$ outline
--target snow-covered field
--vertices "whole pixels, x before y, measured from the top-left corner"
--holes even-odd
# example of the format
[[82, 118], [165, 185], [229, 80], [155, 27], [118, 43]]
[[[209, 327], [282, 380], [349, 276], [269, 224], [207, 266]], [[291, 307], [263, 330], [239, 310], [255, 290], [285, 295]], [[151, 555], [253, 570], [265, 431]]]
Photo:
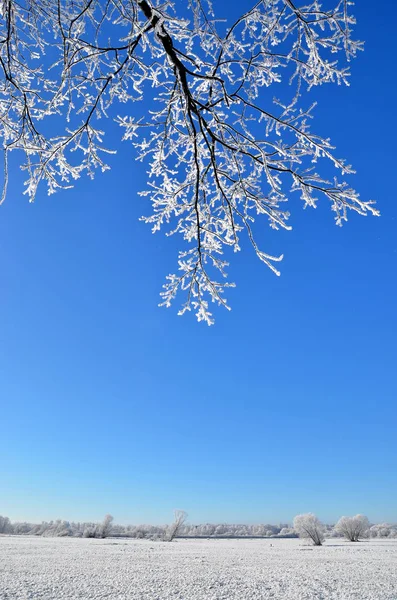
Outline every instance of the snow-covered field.
[[328, 540], [322, 548], [312, 548], [297, 540], [177, 540], [171, 543], [113, 539], [101, 540], [62, 538], [0, 537], [0, 600], [59, 600], [63, 599], [156, 600], [172, 599], [177, 600], [265, 600], [270, 598], [280, 600], [334, 599], [343, 600], [397, 600], [397, 540], [369, 541], [353, 544], [337, 539]]

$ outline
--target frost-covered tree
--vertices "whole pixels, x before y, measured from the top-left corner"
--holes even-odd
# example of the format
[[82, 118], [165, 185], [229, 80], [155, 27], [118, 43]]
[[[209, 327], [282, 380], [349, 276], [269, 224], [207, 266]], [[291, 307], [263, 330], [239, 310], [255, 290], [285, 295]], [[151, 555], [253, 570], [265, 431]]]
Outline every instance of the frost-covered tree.
[[281, 537], [296, 537], [296, 533], [294, 529], [294, 528], [287, 527], [283, 527], [280, 531], [278, 535]]
[[304, 514], [298, 515], [294, 518], [293, 525], [294, 529], [298, 535], [302, 538], [311, 540], [313, 544], [317, 546], [321, 546], [324, 540], [325, 527], [313, 513]]
[[[371, 201], [365, 201], [341, 178], [354, 170], [336, 155], [329, 139], [316, 134], [310, 126], [316, 103], [304, 100], [305, 89], [328, 83], [348, 83], [349, 70], [347, 64], [363, 46], [350, 35], [355, 18], [350, 14], [351, 0], [326, 0], [324, 6], [317, 0], [310, 0], [300, 7], [294, 0], [246, 0], [242, 5], [243, 14], [233, 22], [222, 22], [208, 0], [167, 1], [151, 0], [0, 0], [0, 138], [4, 159], [4, 184], [1, 202], [7, 194], [9, 153], [19, 150], [26, 177], [26, 194], [32, 202], [43, 182], [50, 193], [68, 187], [84, 173], [93, 178], [96, 169], [107, 170], [106, 155], [111, 151], [104, 141], [105, 118], [119, 125], [123, 139], [131, 142], [148, 172], [148, 188], [141, 193], [150, 199], [153, 213], [143, 219], [156, 231], [162, 228], [182, 236], [177, 273], [168, 275], [161, 302], [168, 307], [181, 289], [185, 295], [181, 313], [193, 309], [199, 319], [212, 324], [209, 299], [226, 307], [225, 289], [233, 284], [226, 282], [224, 250], [238, 251], [243, 243], [250, 242], [260, 260], [278, 275], [276, 264], [282, 258], [263, 251], [253, 224], [256, 217], [264, 217], [273, 229], [289, 229], [287, 203], [296, 192], [306, 206], [315, 207], [320, 198], [329, 202], [339, 226], [346, 220], [350, 209], [362, 215], [378, 214]], [[334, 177], [325, 163], [336, 170]]]
[[359, 541], [359, 538], [364, 536], [370, 528], [370, 524], [368, 518], [361, 514], [351, 517], [347, 517], [345, 516], [341, 517], [335, 526], [335, 530], [341, 534], [347, 539], [352, 542], [356, 542]]
[[171, 542], [181, 531], [182, 527], [185, 522], [188, 515], [184, 510], [178, 509], [174, 511], [174, 521], [166, 529], [164, 536], [164, 540]]
[[12, 526], [9, 518], [8, 517], [4, 517], [0, 515], [0, 534], [4, 534], [11, 533], [12, 531]]
[[369, 530], [369, 536], [373, 538], [375, 537], [384, 538], [397, 538], [397, 525], [392, 525], [388, 523], [381, 523], [376, 525], [372, 525]]
[[91, 525], [86, 525], [83, 531], [83, 537], [86, 538], [96, 538], [97, 536], [97, 526], [90, 524]]
[[113, 516], [109, 514], [105, 515], [104, 519], [99, 528], [99, 536], [103, 538], [105, 538], [109, 536], [111, 532], [113, 524], [113, 520], [114, 520]]

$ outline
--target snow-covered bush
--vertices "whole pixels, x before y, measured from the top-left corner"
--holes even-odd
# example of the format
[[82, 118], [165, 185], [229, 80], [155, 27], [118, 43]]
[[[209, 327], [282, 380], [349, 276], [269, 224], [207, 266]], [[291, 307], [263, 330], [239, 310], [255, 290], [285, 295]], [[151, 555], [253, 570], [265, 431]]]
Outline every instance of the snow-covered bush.
[[12, 532], [12, 528], [11, 523], [9, 518], [7, 517], [0, 516], [0, 534], [5, 534], [10, 533]]
[[325, 532], [325, 527], [313, 513], [308, 513], [304, 514], [298, 515], [294, 518], [293, 525], [294, 529], [298, 535], [302, 538], [311, 540], [313, 544], [317, 546], [321, 546], [325, 538], [324, 534]]
[[93, 538], [97, 537], [96, 534], [96, 527], [94, 526], [88, 526], [84, 529], [83, 536], [85, 538]]
[[367, 517], [361, 514], [359, 514], [352, 517], [347, 517], [345, 516], [341, 517], [335, 526], [335, 530], [341, 534], [347, 539], [352, 542], [357, 542], [360, 537], [364, 537], [369, 529], [370, 525]]
[[296, 533], [294, 529], [295, 528], [287, 527], [283, 527], [278, 534], [281, 537], [296, 537]]
[[380, 523], [382, 524], [372, 525], [369, 530], [369, 536], [372, 538], [397, 538], [397, 525], [392, 525], [388, 523]]
[[104, 538], [108, 537], [111, 533], [113, 521], [114, 520], [112, 515], [108, 514], [106, 515], [105, 515], [104, 519], [98, 530], [98, 533], [99, 537]]

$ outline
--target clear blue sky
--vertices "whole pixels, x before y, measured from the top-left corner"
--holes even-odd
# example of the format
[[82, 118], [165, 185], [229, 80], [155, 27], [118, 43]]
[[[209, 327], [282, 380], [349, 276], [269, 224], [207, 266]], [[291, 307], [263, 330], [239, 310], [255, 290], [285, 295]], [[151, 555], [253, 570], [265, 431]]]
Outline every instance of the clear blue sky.
[[118, 522], [167, 522], [174, 507], [187, 510], [191, 522], [290, 522], [296, 513], [312, 511], [328, 522], [344, 514], [366, 513], [372, 521], [397, 521], [396, 364], [397, 237], [396, 174], [395, 65], [395, 26], [391, 0], [380, 5], [364, 0], [354, 8], [358, 21], [357, 38], [366, 40], [366, 49], [352, 65], [351, 87], [324, 87], [311, 93], [319, 100], [315, 130], [331, 137], [339, 151], [359, 171], [353, 182], [364, 198], [377, 198], [382, 218], [352, 216], [342, 230], [334, 226], [332, 213], [325, 204], [316, 211], [303, 211], [297, 197], [293, 201], [292, 232], [274, 233], [264, 228], [263, 248], [286, 256], [278, 279], [247, 249], [234, 257], [230, 276], [239, 286], [229, 294], [233, 312], [218, 310], [215, 328], [196, 323], [192, 316], [177, 317], [177, 306], [167, 310], [156, 306], [164, 275], [174, 270], [176, 241], [152, 233], [137, 217], [150, 211], [145, 200], [135, 194], [145, 186], [145, 172], [125, 143], [110, 173], [98, 176], [94, 183], [82, 179], [73, 190], [47, 198], [44, 190], [33, 206], [21, 194], [21, 174], [15, 170], [11, 193], [0, 211], [0, 390], [1, 412], [0, 455], [0, 515], [35, 521], [56, 518], [97, 520], [110, 511]]

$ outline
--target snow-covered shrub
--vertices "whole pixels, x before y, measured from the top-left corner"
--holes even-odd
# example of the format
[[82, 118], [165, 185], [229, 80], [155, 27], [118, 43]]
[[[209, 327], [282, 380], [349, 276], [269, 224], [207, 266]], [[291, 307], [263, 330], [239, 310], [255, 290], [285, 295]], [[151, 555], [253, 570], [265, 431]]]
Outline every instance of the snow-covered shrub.
[[347, 517], [345, 516], [341, 517], [335, 526], [335, 530], [342, 534], [345, 538], [352, 542], [357, 542], [360, 537], [364, 537], [368, 531], [370, 526], [368, 518], [362, 514], [358, 514], [353, 517]]
[[12, 533], [12, 526], [9, 518], [7, 517], [0, 516], [0, 534], [7, 534]]
[[313, 513], [304, 514], [298, 515], [294, 518], [293, 525], [294, 529], [298, 535], [302, 538], [311, 540], [313, 544], [317, 546], [321, 546], [324, 540], [325, 527]]
[[98, 529], [98, 533], [99, 537], [104, 538], [108, 537], [111, 533], [113, 521], [114, 520], [112, 515], [108, 514], [107, 515], [106, 514], [102, 523], [99, 527]]

